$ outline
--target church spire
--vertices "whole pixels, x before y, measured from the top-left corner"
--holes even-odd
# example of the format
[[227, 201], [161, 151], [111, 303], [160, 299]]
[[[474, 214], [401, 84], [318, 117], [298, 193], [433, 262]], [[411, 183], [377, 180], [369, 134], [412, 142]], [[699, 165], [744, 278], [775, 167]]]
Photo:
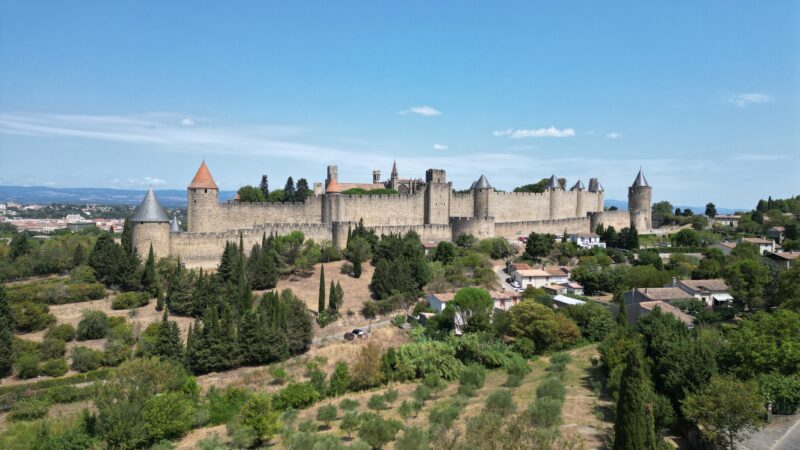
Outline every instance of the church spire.
[[398, 178], [398, 172], [396, 164], [396, 160], [394, 160], [391, 173], [391, 178], [394, 179]]

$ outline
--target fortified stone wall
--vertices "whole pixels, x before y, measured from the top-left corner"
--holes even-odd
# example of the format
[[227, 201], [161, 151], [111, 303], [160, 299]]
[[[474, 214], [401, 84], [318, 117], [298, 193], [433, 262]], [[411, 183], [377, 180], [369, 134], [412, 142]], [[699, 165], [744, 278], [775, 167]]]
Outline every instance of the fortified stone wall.
[[306, 238], [310, 238], [318, 242], [331, 241], [331, 224], [285, 224], [270, 224], [247, 229], [222, 232], [194, 233], [185, 232], [181, 233], [171, 233], [169, 245], [171, 255], [179, 257], [189, 267], [213, 268], [217, 266], [227, 241], [238, 243], [241, 232], [245, 252], [249, 252], [254, 244], [260, 243], [263, 235], [273, 233], [279, 235], [285, 235], [295, 231], [303, 232]]
[[310, 197], [304, 202], [295, 202], [277, 203], [267, 202], [263, 203], [231, 202], [220, 204], [218, 210], [213, 230], [222, 231], [251, 228], [255, 225], [274, 223], [296, 223], [300, 224], [307, 223], [317, 224], [322, 223], [322, 197]]
[[136, 249], [141, 258], [144, 259], [148, 256], [151, 243], [152, 243], [154, 253], [157, 258], [169, 256], [170, 252], [170, 236], [168, 223], [161, 223], [149, 222], [147, 223], [134, 223], [132, 239], [135, 244]]
[[493, 217], [453, 217], [450, 221], [450, 225], [452, 228], [452, 235], [451, 239], [455, 240], [459, 236], [465, 234], [470, 234], [479, 239], [487, 239], [495, 236], [495, 222]]
[[469, 193], [453, 193], [450, 197], [450, 217], [472, 217], [474, 212], [474, 200], [471, 192]]
[[623, 228], [630, 227], [631, 219], [631, 214], [627, 211], [604, 211], [600, 212], [594, 212], [590, 214], [590, 222], [589, 231], [594, 232], [599, 224], [603, 224], [604, 228], [612, 226], [618, 231]]
[[550, 218], [550, 191], [542, 193], [525, 193], [503, 192], [495, 192], [493, 197], [490, 200], [490, 212], [498, 222], [544, 220]]
[[409, 195], [383, 195], [339, 196], [339, 206], [338, 217], [332, 217], [332, 221], [347, 222], [357, 222], [363, 218], [365, 226], [396, 225], [422, 225], [424, 221], [424, 193]]
[[542, 233], [548, 233], [558, 235], [562, 235], [565, 229], [570, 233], [585, 233], [589, 231], [590, 222], [589, 217], [583, 217], [581, 218], [571, 218], [547, 220], [495, 223], [494, 227], [495, 235], [503, 237], [510, 240], [515, 240], [519, 237], [524, 236], [528, 236], [531, 232]]

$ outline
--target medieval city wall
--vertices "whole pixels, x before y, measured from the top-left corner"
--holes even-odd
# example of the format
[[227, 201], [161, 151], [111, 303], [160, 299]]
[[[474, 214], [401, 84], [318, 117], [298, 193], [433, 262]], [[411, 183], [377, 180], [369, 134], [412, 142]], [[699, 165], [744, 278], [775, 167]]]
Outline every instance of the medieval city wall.
[[490, 212], [495, 218], [497, 222], [524, 221], [543, 220], [550, 218], [550, 191], [541, 193], [494, 192], [494, 194], [490, 199]]
[[619, 211], [610, 211], [594, 212], [590, 214], [590, 231], [594, 232], [599, 224], [603, 224], [604, 228], [612, 226], [618, 231], [624, 228], [630, 227], [631, 219], [631, 213], [628, 211]]
[[471, 192], [469, 193], [452, 193], [450, 197], [450, 217], [472, 217], [474, 214], [474, 200]]
[[295, 231], [303, 232], [306, 238], [310, 238], [318, 242], [331, 241], [331, 224], [311, 224], [281, 223], [279, 224], [269, 224], [241, 230], [234, 230], [223, 232], [195, 233], [184, 232], [180, 233], [170, 233], [170, 255], [179, 257], [189, 268], [213, 268], [217, 266], [227, 241], [238, 243], [241, 234], [246, 254], [257, 243], [261, 244], [262, 236], [272, 234], [285, 235]]
[[317, 224], [322, 223], [322, 197], [308, 197], [305, 202], [285, 202], [281, 203], [273, 202], [256, 203], [242, 202], [229, 202], [220, 204], [217, 210], [216, 224], [213, 229], [223, 231], [238, 229], [247, 229], [257, 225], [268, 224], [294, 223], [303, 224]]
[[342, 195], [334, 199], [339, 206], [338, 212], [331, 217], [331, 221], [350, 222], [357, 222], [363, 218], [365, 226], [402, 225], [422, 225], [424, 221], [424, 193], [409, 195], [388, 195], [384, 194], [378, 195], [368, 195], [352, 196]]
[[515, 240], [519, 237], [524, 236], [528, 236], [531, 232], [542, 233], [548, 233], [561, 236], [566, 229], [567, 233], [585, 233], [589, 232], [590, 222], [589, 217], [582, 217], [580, 218], [570, 218], [546, 220], [507, 222], [499, 222], [494, 224], [494, 231], [495, 235], [511, 240]]

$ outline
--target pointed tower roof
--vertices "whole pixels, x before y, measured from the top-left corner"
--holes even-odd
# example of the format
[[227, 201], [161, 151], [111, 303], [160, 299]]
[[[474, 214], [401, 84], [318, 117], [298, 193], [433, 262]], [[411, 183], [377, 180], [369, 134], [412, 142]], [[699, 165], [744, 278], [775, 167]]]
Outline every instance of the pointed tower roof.
[[645, 177], [641, 168], [640, 169], [640, 170], [637, 175], [637, 176], [632, 185], [632, 187], [649, 187], [649, 185]]
[[170, 222], [170, 232], [180, 232], [180, 226], [176, 215], [175, 214]]
[[204, 160], [203, 161], [192, 181], [188, 187], [190, 189], [219, 189], [213, 178]]
[[397, 178], [398, 176], [398, 172], [396, 164], [396, 160], [394, 160], [391, 172], [391, 177], [393, 178]]
[[492, 188], [486, 177], [482, 174], [478, 180], [474, 183], [473, 188], [478, 189], [488, 189]]
[[572, 191], [577, 190], [585, 190], [585, 187], [581, 180], [578, 180], [570, 190]]
[[601, 192], [604, 190], [602, 186], [599, 182], [597, 178], [590, 178], [588, 190], [590, 192]]
[[341, 193], [342, 191], [341, 186], [340, 186], [335, 178], [334, 178], [332, 179], [331, 179], [326, 188], [326, 193]]
[[133, 216], [130, 221], [135, 222], [168, 223], [170, 220], [166, 212], [157, 199], [155, 195], [154, 190], [150, 188], [141, 203], [135, 208]]
[[550, 178], [545, 188], [548, 189], [562, 189], [562, 187], [555, 175], [553, 174]]

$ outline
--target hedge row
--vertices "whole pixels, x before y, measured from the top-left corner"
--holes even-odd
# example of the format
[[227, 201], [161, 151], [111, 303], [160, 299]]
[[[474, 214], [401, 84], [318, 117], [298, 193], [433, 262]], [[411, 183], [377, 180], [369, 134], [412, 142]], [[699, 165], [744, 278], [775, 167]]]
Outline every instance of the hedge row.
[[69, 283], [64, 280], [57, 280], [25, 284], [13, 285], [7, 286], [7, 298], [10, 303], [29, 301], [39, 302], [47, 304], [64, 304], [82, 302], [90, 300], [95, 300], [104, 298], [106, 294], [106, 290], [102, 283]]
[[47, 398], [54, 403], [67, 403], [88, 398], [92, 386], [79, 387], [74, 385], [107, 379], [112, 371], [106, 368], [66, 377], [39, 381], [34, 383], [0, 386], [0, 412], [7, 412], [18, 402], [24, 399], [33, 397], [43, 399]]

